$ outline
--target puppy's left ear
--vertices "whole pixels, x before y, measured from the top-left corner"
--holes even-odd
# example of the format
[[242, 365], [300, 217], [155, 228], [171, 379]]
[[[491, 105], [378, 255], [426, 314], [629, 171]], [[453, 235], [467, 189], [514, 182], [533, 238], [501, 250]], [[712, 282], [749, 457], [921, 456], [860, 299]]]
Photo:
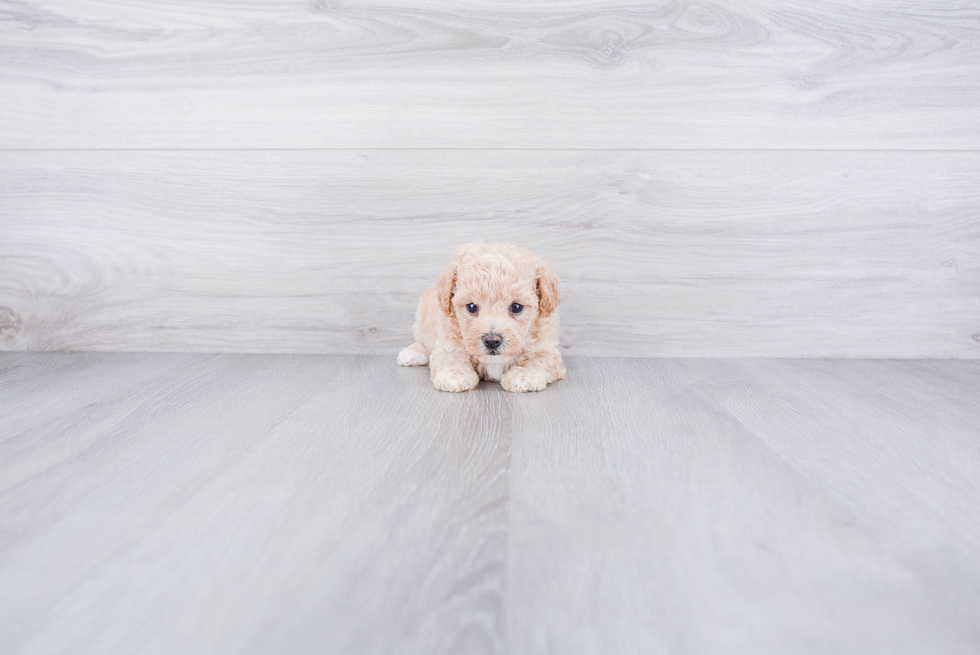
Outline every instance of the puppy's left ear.
[[559, 280], [558, 276], [548, 270], [543, 264], [539, 264], [537, 270], [537, 293], [539, 300], [539, 313], [543, 316], [547, 316], [553, 313], [557, 308], [561, 299], [561, 295], [559, 289]]

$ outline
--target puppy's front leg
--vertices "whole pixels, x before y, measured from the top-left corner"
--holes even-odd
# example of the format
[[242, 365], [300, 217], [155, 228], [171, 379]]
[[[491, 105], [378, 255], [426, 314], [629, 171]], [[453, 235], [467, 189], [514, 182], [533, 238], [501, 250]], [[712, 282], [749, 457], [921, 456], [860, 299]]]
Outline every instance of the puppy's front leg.
[[440, 391], [453, 392], [461, 392], [471, 390], [479, 384], [479, 377], [468, 356], [463, 353], [446, 351], [436, 351], [430, 354], [429, 362], [431, 379], [435, 387]]
[[548, 384], [565, 377], [565, 369], [561, 362], [561, 355], [555, 348], [545, 348], [544, 349], [524, 354], [518, 357], [514, 364], [502, 377], [500, 383], [505, 390], [512, 392], [524, 392], [544, 390]]

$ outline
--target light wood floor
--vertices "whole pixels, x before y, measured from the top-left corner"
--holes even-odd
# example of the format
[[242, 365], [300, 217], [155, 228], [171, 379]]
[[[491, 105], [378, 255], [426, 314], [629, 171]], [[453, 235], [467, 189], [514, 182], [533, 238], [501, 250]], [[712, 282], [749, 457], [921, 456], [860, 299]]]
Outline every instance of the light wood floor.
[[509, 395], [493, 383], [463, 396], [437, 393], [428, 383], [427, 369], [398, 369], [390, 357], [253, 355], [8, 353], [0, 355], [0, 653], [980, 653], [980, 363], [963, 361], [569, 359], [568, 379], [539, 394]]

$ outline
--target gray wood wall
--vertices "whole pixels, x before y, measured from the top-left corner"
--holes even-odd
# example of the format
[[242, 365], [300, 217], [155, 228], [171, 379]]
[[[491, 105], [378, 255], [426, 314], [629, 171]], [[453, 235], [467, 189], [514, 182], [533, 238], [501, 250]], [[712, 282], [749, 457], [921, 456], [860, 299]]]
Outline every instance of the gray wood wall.
[[512, 241], [545, 256], [563, 279], [563, 344], [570, 355], [980, 357], [980, 2], [871, 0], [853, 6], [822, 1], [482, 2], [169, 1], [48, 0], [0, 3], [0, 349], [373, 353], [394, 351], [409, 342], [415, 301], [462, 241]]

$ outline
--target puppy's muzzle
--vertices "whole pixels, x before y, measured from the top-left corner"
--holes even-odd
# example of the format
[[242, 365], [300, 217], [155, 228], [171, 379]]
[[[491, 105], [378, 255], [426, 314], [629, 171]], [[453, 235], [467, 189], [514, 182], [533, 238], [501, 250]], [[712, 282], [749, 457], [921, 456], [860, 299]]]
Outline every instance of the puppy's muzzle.
[[502, 336], [495, 333], [491, 332], [483, 335], [482, 340], [484, 346], [488, 353], [493, 354], [497, 352], [502, 345], [504, 340]]

